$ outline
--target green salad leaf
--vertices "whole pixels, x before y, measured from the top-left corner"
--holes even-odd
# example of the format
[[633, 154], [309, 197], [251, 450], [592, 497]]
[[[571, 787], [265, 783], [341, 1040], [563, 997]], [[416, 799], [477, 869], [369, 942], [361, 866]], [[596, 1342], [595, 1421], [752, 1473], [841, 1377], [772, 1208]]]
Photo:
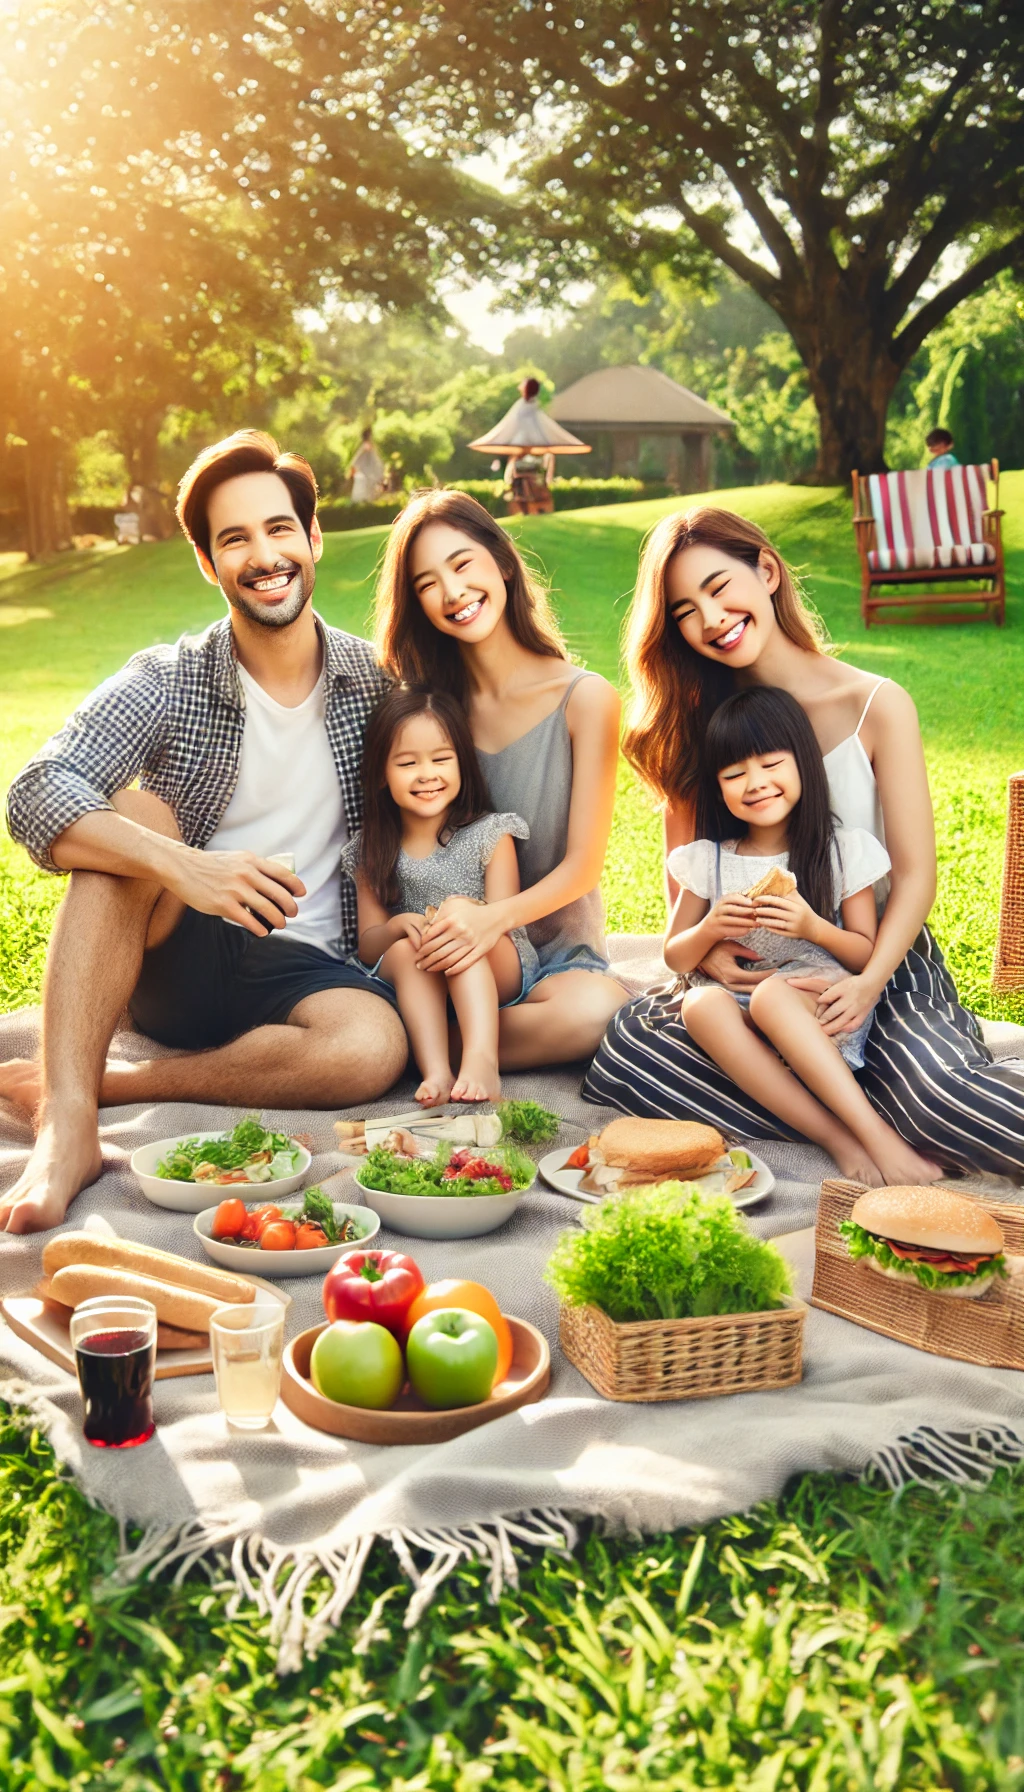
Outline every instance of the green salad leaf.
[[299, 1148], [287, 1134], [268, 1131], [257, 1116], [251, 1115], [236, 1124], [232, 1131], [219, 1138], [206, 1139], [194, 1138], [181, 1142], [158, 1164], [156, 1174], [162, 1179], [192, 1182], [197, 1164], [208, 1163], [223, 1171], [246, 1169], [257, 1156], [270, 1152], [270, 1160], [263, 1168], [257, 1166], [251, 1181], [264, 1182], [282, 1179], [294, 1173], [299, 1161]]
[[846, 1243], [850, 1257], [856, 1261], [870, 1256], [885, 1269], [893, 1269], [915, 1280], [927, 1290], [964, 1286], [992, 1273], [1005, 1278], [1008, 1273], [1004, 1256], [1001, 1252], [975, 1270], [943, 1272], [930, 1263], [909, 1261], [898, 1256], [890, 1247], [887, 1241], [870, 1233], [850, 1219], [840, 1223], [838, 1228]]
[[[500, 1195], [508, 1192], [496, 1177], [471, 1178], [463, 1175], [444, 1180], [443, 1174], [453, 1151], [451, 1143], [442, 1142], [432, 1157], [412, 1160], [402, 1158], [382, 1145], [371, 1150], [359, 1166], [358, 1179], [364, 1187], [402, 1195], [422, 1196], [473, 1197]], [[526, 1188], [536, 1175], [534, 1162], [514, 1145], [500, 1148], [472, 1149], [472, 1156], [501, 1167], [510, 1176], [515, 1189]]]
[[792, 1291], [791, 1269], [774, 1246], [756, 1239], [728, 1196], [706, 1197], [693, 1184], [666, 1182], [647, 1189], [610, 1197], [582, 1215], [582, 1228], [561, 1234], [544, 1275], [562, 1301], [572, 1306], [596, 1305], [618, 1323], [761, 1311], [778, 1308]]
[[532, 1100], [517, 1101], [507, 1100], [498, 1103], [496, 1110], [502, 1124], [503, 1136], [524, 1143], [543, 1144], [550, 1143], [555, 1137], [561, 1123], [560, 1116]]
[[287, 1207], [281, 1210], [284, 1215], [297, 1221], [311, 1221], [321, 1226], [329, 1244], [338, 1243], [341, 1235], [331, 1199], [320, 1186], [305, 1190], [301, 1209]]

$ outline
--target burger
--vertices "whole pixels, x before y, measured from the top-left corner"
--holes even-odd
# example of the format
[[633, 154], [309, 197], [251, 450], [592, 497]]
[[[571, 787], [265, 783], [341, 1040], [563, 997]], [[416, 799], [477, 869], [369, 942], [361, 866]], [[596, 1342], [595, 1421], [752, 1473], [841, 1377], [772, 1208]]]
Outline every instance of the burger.
[[921, 1187], [905, 1186], [873, 1189], [861, 1196], [839, 1228], [851, 1258], [892, 1279], [912, 1281], [928, 1291], [963, 1298], [976, 1298], [983, 1294], [997, 1276], [1005, 1276], [1004, 1236], [998, 1224], [980, 1204], [939, 1186]]
[[601, 1194], [648, 1186], [668, 1179], [690, 1181], [715, 1176], [715, 1192], [732, 1193], [753, 1181], [756, 1174], [748, 1154], [739, 1149], [727, 1154], [724, 1138], [715, 1128], [693, 1121], [623, 1117], [615, 1120], [571, 1155], [566, 1167], [585, 1169], [580, 1191]]

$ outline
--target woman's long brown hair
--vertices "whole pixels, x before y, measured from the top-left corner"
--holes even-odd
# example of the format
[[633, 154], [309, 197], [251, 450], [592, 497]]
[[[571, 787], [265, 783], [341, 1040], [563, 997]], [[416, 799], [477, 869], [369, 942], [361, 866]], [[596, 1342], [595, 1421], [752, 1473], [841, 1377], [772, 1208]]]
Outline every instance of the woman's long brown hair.
[[646, 540], [641, 556], [635, 595], [624, 632], [624, 658], [634, 693], [623, 741], [623, 751], [649, 787], [665, 800], [693, 798], [698, 780], [698, 748], [714, 710], [736, 689], [732, 670], [693, 651], [668, 609], [667, 572], [674, 555], [691, 546], [711, 546], [755, 569], [763, 550], [773, 556], [781, 576], [772, 600], [778, 625], [797, 646], [810, 653], [826, 652], [824, 629], [804, 598], [797, 579], [763, 531], [748, 519], [715, 507], [703, 506], [665, 516]]
[[511, 537], [472, 496], [458, 491], [442, 489], [417, 493], [392, 525], [377, 586], [374, 639], [378, 661], [391, 678], [449, 692], [464, 702], [467, 695], [466, 673], [457, 642], [431, 625], [413, 586], [410, 561], [413, 545], [422, 528], [439, 521], [461, 531], [490, 552], [500, 571], [507, 594], [506, 618], [514, 639], [527, 650], [540, 655], [564, 659], [569, 657], [544, 587], [524, 563]]
[[446, 820], [441, 844], [447, 844], [457, 830], [493, 810], [464, 710], [449, 694], [406, 685], [392, 686], [374, 711], [366, 728], [362, 766], [364, 808], [359, 859], [360, 869], [383, 907], [394, 909], [401, 900], [396, 871], [402, 840], [401, 813], [388, 787], [386, 776], [387, 764], [394, 740], [405, 723], [424, 713], [432, 714], [454, 750], [460, 769], [461, 786]]

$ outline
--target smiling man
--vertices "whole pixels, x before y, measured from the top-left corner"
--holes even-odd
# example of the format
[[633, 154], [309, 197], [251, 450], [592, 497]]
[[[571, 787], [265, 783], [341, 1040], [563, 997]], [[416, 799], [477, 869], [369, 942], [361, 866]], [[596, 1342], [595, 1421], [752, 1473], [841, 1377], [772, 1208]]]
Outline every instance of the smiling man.
[[[361, 820], [360, 767], [364, 726], [384, 686], [369, 643], [327, 626], [310, 606], [321, 550], [313, 470], [261, 432], [241, 431], [201, 454], [182, 479], [177, 512], [204, 577], [223, 592], [229, 614], [200, 635], [142, 651], [92, 695], [14, 780], [7, 805], [11, 835], [47, 870], [72, 874], [51, 942], [44, 984], [41, 1061], [0, 1064], [0, 1093], [37, 1113], [37, 1142], [21, 1179], [0, 1202], [0, 1229], [22, 1233], [57, 1225], [74, 1195], [101, 1172], [97, 1107], [167, 1099], [261, 1107], [334, 1107], [370, 1100], [386, 1091], [405, 1067], [406, 1041], [391, 988], [345, 962], [356, 943], [354, 896], [337, 868], [341, 846]], [[129, 1064], [106, 1061], [111, 1038], [126, 1005], [141, 1031], [179, 1053]]]

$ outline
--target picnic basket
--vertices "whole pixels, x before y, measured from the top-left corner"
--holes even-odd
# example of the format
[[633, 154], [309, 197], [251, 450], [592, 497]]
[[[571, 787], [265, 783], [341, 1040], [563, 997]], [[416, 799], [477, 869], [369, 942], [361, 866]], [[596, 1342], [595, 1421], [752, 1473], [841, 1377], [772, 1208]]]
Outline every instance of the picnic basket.
[[807, 1307], [803, 1301], [790, 1297], [781, 1308], [768, 1311], [685, 1319], [616, 1323], [598, 1306], [561, 1306], [559, 1334], [562, 1350], [601, 1396], [614, 1401], [647, 1402], [706, 1398], [787, 1387], [800, 1381], [802, 1374], [802, 1336]]
[[[836, 1178], [822, 1183], [816, 1223], [814, 1277], [811, 1304], [918, 1349], [982, 1366], [1024, 1369], [1024, 1274], [996, 1280], [978, 1299], [957, 1299], [925, 1290], [909, 1277], [898, 1281], [881, 1276], [861, 1262], [851, 1260], [838, 1229], [864, 1190], [863, 1185]], [[963, 1197], [977, 1200], [1003, 1229], [1007, 1258], [1024, 1253], [1024, 1206], [1003, 1204], [962, 1191]]]
[[1024, 772], [1018, 772], [1009, 778], [1005, 853], [997, 940], [992, 985], [994, 991], [1002, 993], [1024, 989]]

